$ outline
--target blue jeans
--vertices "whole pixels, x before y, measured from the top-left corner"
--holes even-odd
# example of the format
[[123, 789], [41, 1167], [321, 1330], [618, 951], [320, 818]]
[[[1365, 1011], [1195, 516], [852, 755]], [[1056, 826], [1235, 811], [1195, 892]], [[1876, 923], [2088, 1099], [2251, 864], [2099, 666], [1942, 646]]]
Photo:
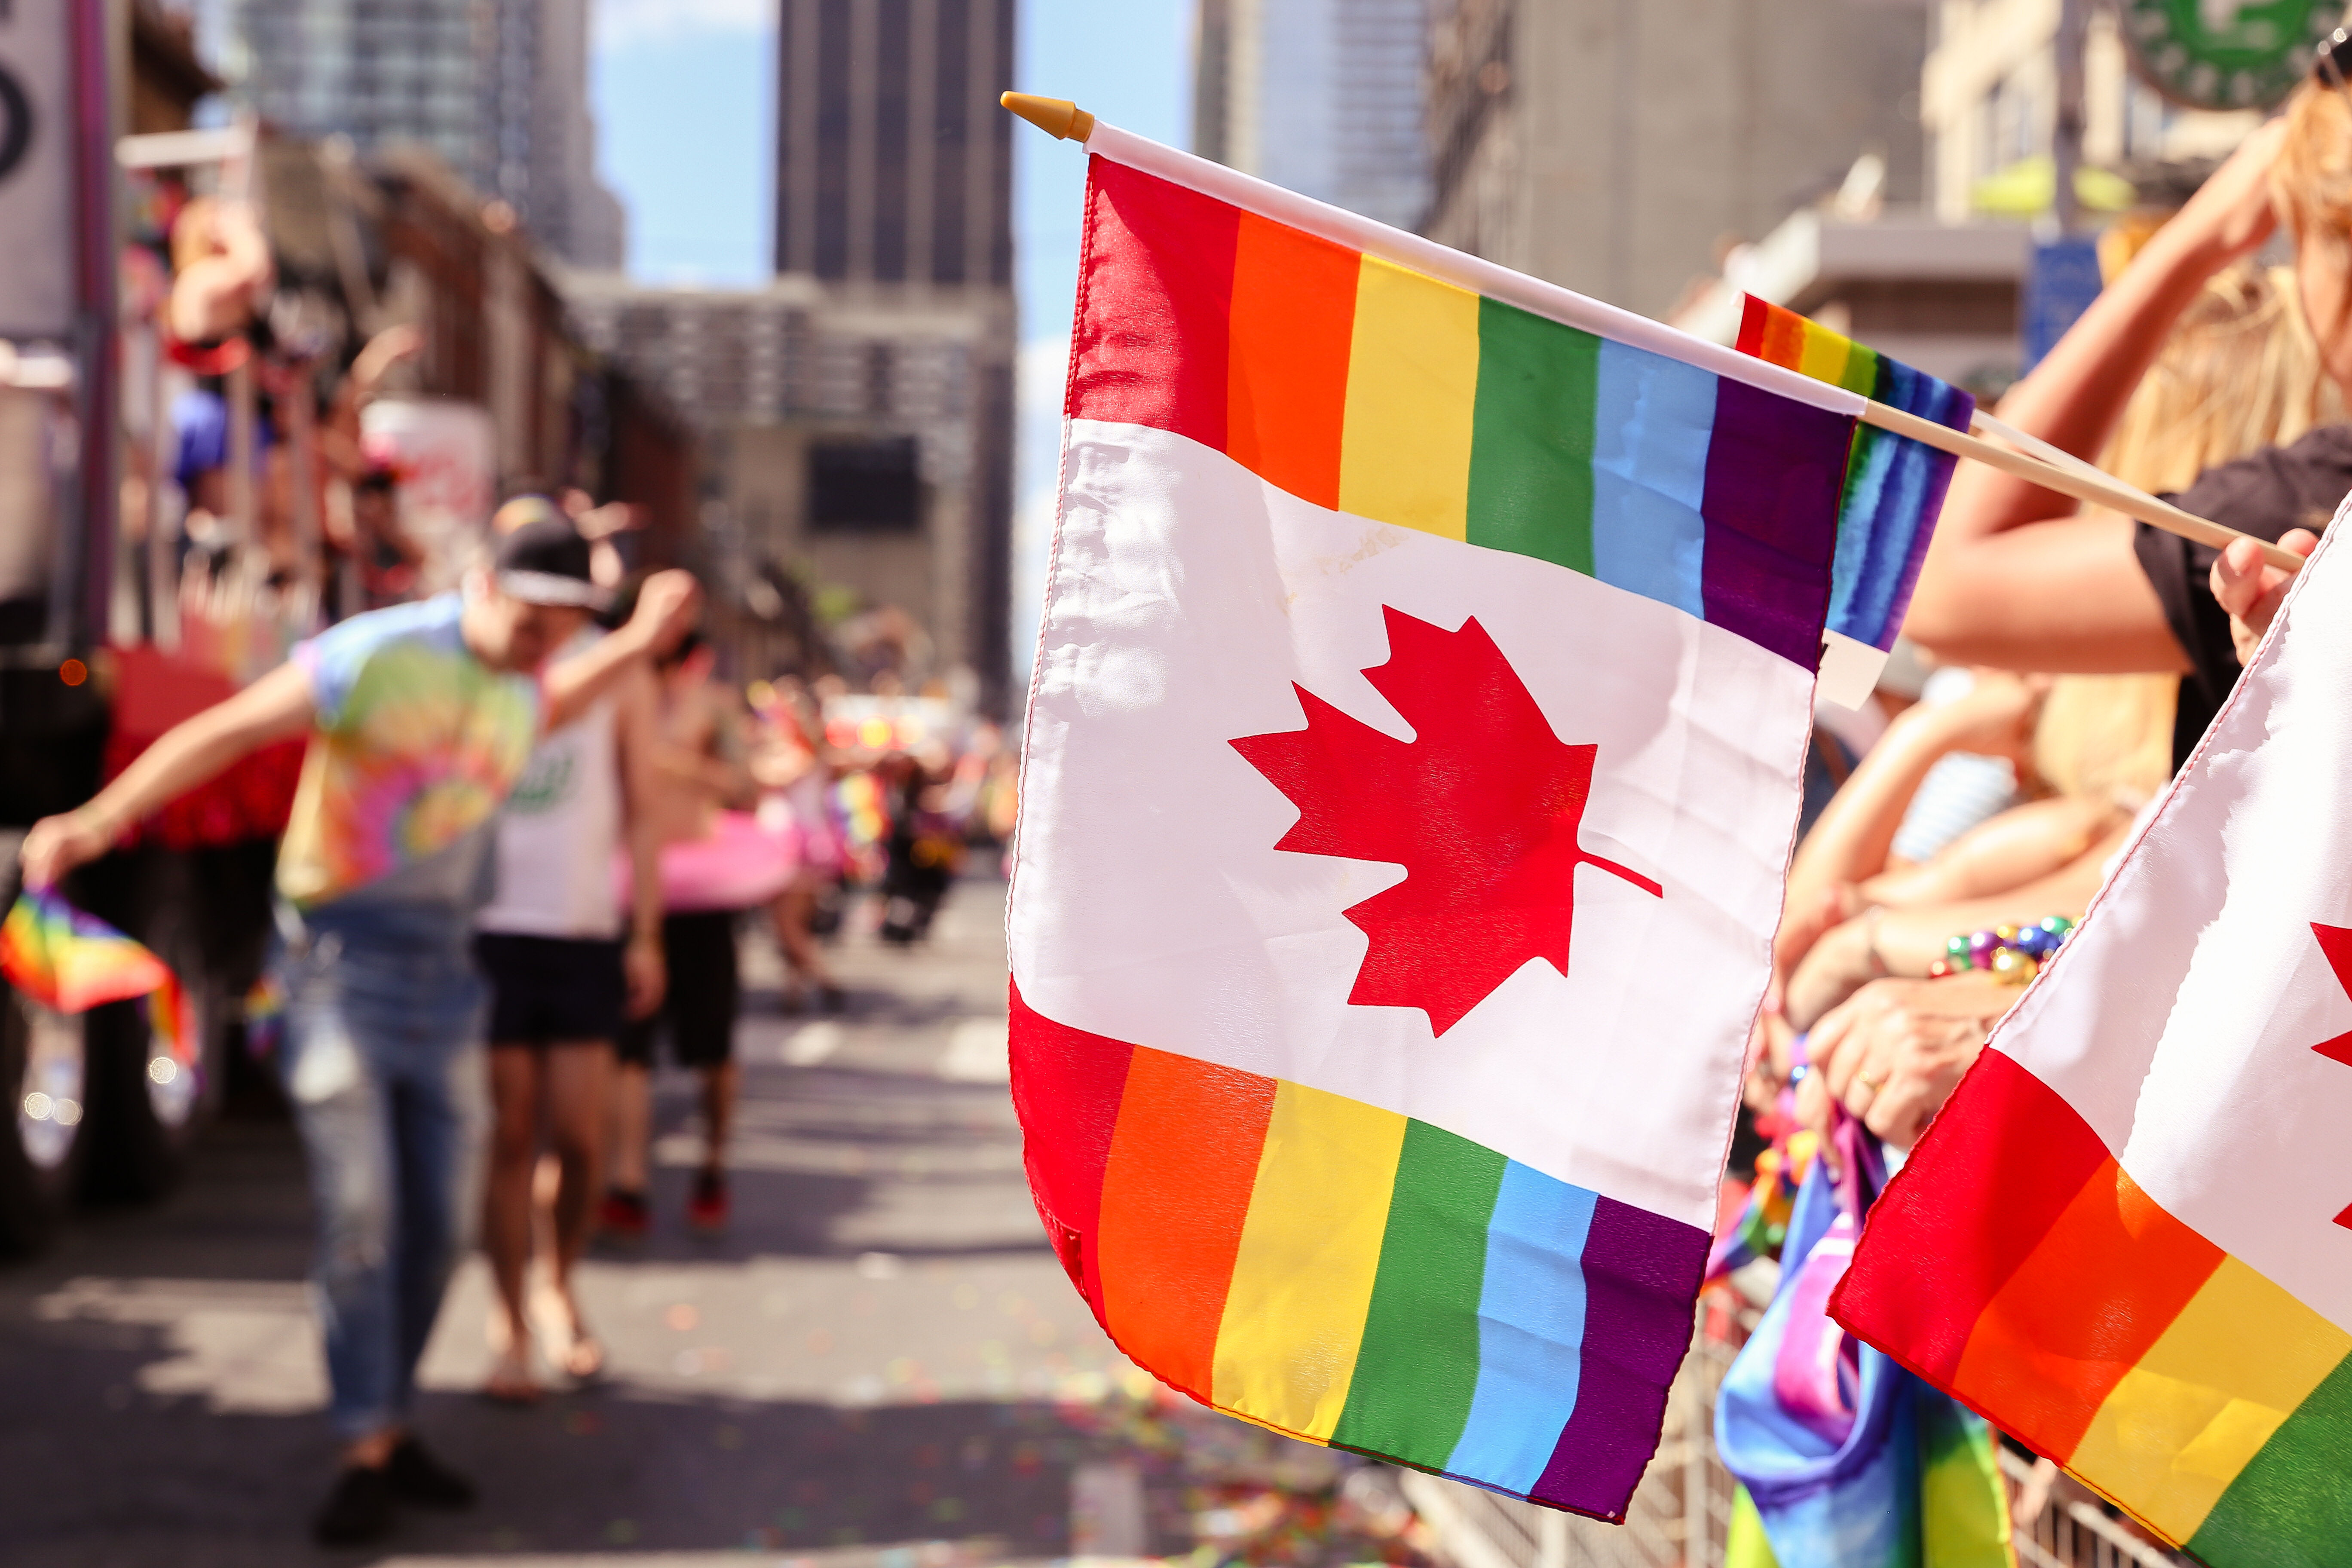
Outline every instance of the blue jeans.
[[287, 996], [281, 1074], [307, 1150], [320, 1233], [312, 1290], [324, 1334], [335, 1428], [353, 1440], [406, 1422], [415, 1374], [456, 1261], [468, 1244], [478, 1203], [488, 1100], [481, 1033], [486, 993], [468, 955], [469, 921], [451, 910], [398, 907], [342, 910], [332, 906], [304, 917], [280, 909], [281, 936], [272, 961]]

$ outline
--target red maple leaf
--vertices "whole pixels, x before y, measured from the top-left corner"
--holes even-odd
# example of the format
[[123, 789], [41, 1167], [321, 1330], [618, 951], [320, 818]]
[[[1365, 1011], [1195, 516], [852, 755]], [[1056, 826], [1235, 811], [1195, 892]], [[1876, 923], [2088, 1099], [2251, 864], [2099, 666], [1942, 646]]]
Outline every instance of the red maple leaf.
[[[2313, 932], [2341, 985], [2348, 994], [2352, 994], [2352, 929], [2312, 922]], [[2312, 1050], [2337, 1062], [2352, 1067], [2352, 1032], [2347, 1032], [2313, 1046]], [[2336, 1224], [2352, 1229], [2352, 1205], [2348, 1205], [2336, 1216]]]
[[1453, 633], [1384, 606], [1391, 659], [1363, 672], [1416, 733], [1413, 742], [1395, 741], [1293, 684], [1307, 721], [1306, 729], [1236, 739], [1229, 742], [1300, 809], [1299, 820], [1275, 846], [1281, 850], [1402, 864], [1405, 880], [1347, 910], [1346, 917], [1371, 940], [1348, 1001], [1355, 1005], [1421, 1008], [1439, 1037], [1533, 958], [1568, 973], [1577, 867], [1590, 864], [1658, 897], [1659, 883], [1580, 847], [1579, 838], [1598, 747], [1560, 742], [1510, 664], [1475, 617]]

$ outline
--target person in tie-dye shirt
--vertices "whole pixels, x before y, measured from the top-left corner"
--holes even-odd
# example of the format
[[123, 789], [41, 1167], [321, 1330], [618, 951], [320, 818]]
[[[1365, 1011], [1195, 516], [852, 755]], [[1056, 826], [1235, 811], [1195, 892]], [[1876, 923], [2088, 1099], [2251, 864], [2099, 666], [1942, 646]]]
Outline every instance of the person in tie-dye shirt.
[[321, 1241], [315, 1276], [343, 1468], [313, 1529], [331, 1544], [377, 1539], [390, 1529], [394, 1502], [463, 1508], [473, 1488], [426, 1454], [408, 1427], [415, 1370], [475, 1212], [486, 1095], [480, 1034], [483, 992], [469, 954], [473, 914], [488, 899], [495, 816], [541, 734], [582, 713], [630, 668], [682, 636], [697, 611], [698, 589], [687, 573], [656, 574], [625, 626], [555, 665], [548, 656], [580, 630], [603, 596], [588, 572], [588, 547], [569, 522], [553, 514], [502, 538], [495, 565], [469, 574], [464, 593], [359, 616], [298, 647], [289, 663], [168, 732], [86, 805], [35, 826], [21, 851], [26, 883], [41, 887], [108, 850], [128, 826], [265, 743], [307, 731], [310, 749], [278, 868], [279, 942], [271, 964], [287, 997], [281, 1065], [310, 1158]]

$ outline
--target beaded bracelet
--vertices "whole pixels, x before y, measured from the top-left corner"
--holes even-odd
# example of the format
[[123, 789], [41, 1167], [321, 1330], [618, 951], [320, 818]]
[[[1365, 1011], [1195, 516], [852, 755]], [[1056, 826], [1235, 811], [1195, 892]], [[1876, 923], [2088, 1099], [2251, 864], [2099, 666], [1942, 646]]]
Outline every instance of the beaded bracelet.
[[1946, 946], [1946, 957], [1930, 965], [1929, 978], [1940, 978], [1966, 971], [1988, 972], [1998, 980], [2021, 986], [2031, 981], [2067, 939], [2077, 923], [2070, 918], [2054, 915], [2023, 927], [2005, 925], [1950, 938]]

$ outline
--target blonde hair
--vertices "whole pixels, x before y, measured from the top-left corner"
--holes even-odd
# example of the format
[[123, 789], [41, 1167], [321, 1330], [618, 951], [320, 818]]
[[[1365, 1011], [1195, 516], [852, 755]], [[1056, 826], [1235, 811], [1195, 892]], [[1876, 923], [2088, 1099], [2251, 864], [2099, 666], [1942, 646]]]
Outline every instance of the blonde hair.
[[2182, 490], [2209, 468], [2270, 447], [2289, 444], [2317, 426], [2339, 422], [2346, 416], [2342, 394], [2324, 372], [2315, 341], [2300, 308], [2292, 268], [2263, 268], [2243, 261], [2211, 279], [2179, 320], [2126, 408], [2102, 465], [2124, 481], [2150, 491]]
[[[2248, 261], [2211, 279], [2176, 324], [2129, 402], [2101, 465], [2118, 478], [2149, 491], [2182, 490], [2209, 468], [2295, 440], [2313, 427], [2345, 418], [2342, 394], [2325, 374], [2289, 268], [2261, 268]], [[2105, 798], [2133, 809], [2161, 789], [2169, 775], [2179, 678], [2168, 675], [2067, 675], [2055, 679], [2035, 730], [2033, 768], [2051, 788], [2068, 796]], [[2352, 120], [2338, 99], [2335, 105], [2347, 148], [2352, 148]], [[2352, 159], [2347, 159], [2346, 198], [2352, 201]], [[2352, 234], [2352, 207], [2347, 207], [2344, 233]]]
[[2306, 81], [2290, 97], [2284, 113], [2286, 132], [2269, 174], [2273, 202], [2299, 247], [2318, 243], [2340, 250], [2352, 242], [2352, 107], [2342, 91], [2315, 81]]

